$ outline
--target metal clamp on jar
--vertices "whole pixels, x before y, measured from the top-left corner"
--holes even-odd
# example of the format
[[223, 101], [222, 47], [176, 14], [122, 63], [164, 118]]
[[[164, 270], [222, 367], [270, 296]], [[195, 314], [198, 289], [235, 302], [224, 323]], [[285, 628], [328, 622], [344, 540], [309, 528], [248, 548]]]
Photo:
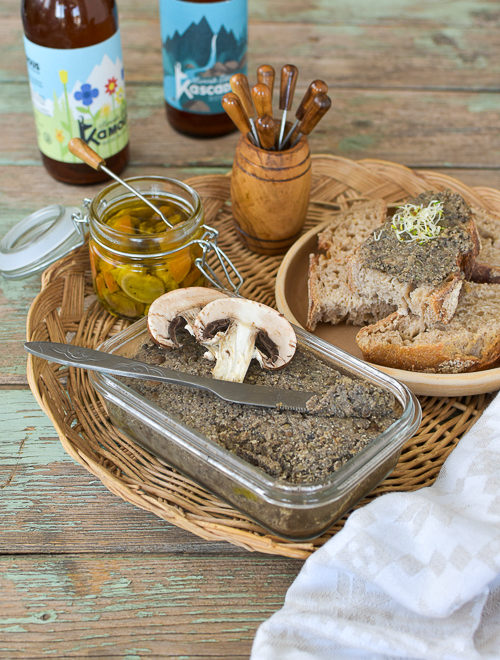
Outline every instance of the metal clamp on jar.
[[[121, 180], [104, 166], [104, 160], [87, 148], [94, 160], [90, 164], [104, 170], [119, 182], [109, 184], [92, 199], [84, 199], [83, 209], [73, 209], [69, 212], [62, 207], [56, 206], [40, 210], [14, 228], [0, 243], [0, 269], [5, 277], [22, 277], [39, 271], [77, 246], [83, 244], [88, 236], [90, 262], [95, 291], [101, 303], [111, 314], [134, 320], [146, 314], [152, 301], [165, 292], [177, 288], [203, 285], [206, 280], [216, 287], [238, 293], [243, 279], [231, 260], [218, 245], [218, 231], [204, 223], [204, 213], [200, 197], [194, 189], [180, 181], [160, 176], [142, 176]], [[19, 266], [18, 239], [26, 220], [33, 234], [29, 255], [37, 258], [27, 266]], [[50, 238], [42, 237], [48, 253], [40, 259], [40, 235], [48, 223], [51, 210], [62, 215], [64, 221], [52, 221]], [[54, 228], [64, 224], [56, 253], [52, 254], [51, 247], [55, 246]], [[40, 221], [39, 230], [33, 233], [32, 220], [36, 216]], [[17, 268], [4, 268], [4, 261], [11, 263], [14, 258]]]

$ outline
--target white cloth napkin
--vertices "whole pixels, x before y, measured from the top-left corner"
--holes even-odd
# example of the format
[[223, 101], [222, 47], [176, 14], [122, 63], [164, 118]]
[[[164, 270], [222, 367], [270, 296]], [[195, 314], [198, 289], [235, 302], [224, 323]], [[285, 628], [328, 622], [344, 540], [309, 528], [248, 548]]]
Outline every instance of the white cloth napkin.
[[392, 493], [383, 495], [351, 514], [343, 529], [308, 559], [288, 591], [283, 608], [259, 627], [252, 648], [251, 660], [331, 660], [358, 659], [467, 660], [500, 658], [500, 393], [446, 460], [438, 478], [432, 486], [410, 493]]

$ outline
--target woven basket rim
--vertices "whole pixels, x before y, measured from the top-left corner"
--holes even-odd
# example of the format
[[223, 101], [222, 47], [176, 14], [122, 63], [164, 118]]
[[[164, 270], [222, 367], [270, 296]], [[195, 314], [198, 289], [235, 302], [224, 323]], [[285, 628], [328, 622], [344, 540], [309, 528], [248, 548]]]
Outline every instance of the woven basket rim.
[[[284, 540], [270, 534], [253, 523], [246, 524], [245, 517], [236, 512], [230, 525], [227, 517], [192, 515], [188, 511], [146, 491], [131, 479], [120, 476], [107, 465], [108, 458], [100, 455], [97, 461], [71, 430], [68, 420], [79, 417], [74, 409], [65, 410], [63, 415], [48, 396], [41, 379], [44, 361], [29, 355], [27, 366], [28, 383], [38, 403], [50, 419], [66, 452], [75, 460], [100, 479], [109, 490], [124, 499], [207, 540], [225, 540], [246, 549], [295, 558], [304, 559], [331, 537], [338, 527], [334, 525], [332, 531], [313, 541], [297, 542]], [[362, 503], [385, 492], [416, 489], [429, 484], [435, 479], [444, 460], [463, 434], [481, 414], [489, 399], [485, 394], [455, 398], [422, 397], [421, 401], [424, 413], [424, 423], [408, 445], [407, 460], [414, 461], [422, 454], [428, 467], [419, 463], [413, 472], [404, 465], [382, 484]], [[492, 188], [480, 187], [471, 188], [454, 178], [427, 170], [414, 170], [390, 161], [374, 159], [352, 160], [329, 154], [316, 154], [312, 156], [314, 165], [336, 170], [341, 166], [365, 175], [366, 180], [380, 182], [387, 187], [389, 197], [397, 194], [397, 187], [386, 171], [400, 173], [406, 185], [406, 178], [418, 187], [430, 180], [450, 181], [453, 187], [463, 190], [472, 200], [481, 199], [483, 208], [500, 215], [500, 191]], [[34, 299], [27, 316], [27, 337], [30, 341], [40, 332], [47, 333], [47, 313], [43, 308], [49, 298], [54, 309], [62, 309], [66, 279], [82, 273], [86, 245], [48, 267], [43, 275], [41, 292]], [[347, 203], [364, 192], [320, 171], [316, 177], [318, 198], [331, 198], [331, 189], [340, 190], [334, 196], [336, 200]], [[191, 177], [187, 181], [195, 180], [203, 187], [206, 183], [205, 198], [219, 208], [227, 191], [229, 173]], [[280, 262], [273, 258], [251, 259], [258, 262], [248, 276], [251, 286], [262, 276], [267, 287], [265, 295], [273, 295], [274, 283], [269, 281], [274, 275]], [[79, 323], [60, 318], [61, 327], [65, 324], [82, 333]], [[195, 488], [197, 493], [204, 490], [189, 480], [184, 480], [184, 489]], [[224, 182], [223, 191], [218, 190], [218, 182]], [[218, 500], [207, 494], [210, 504]], [[104, 319], [111, 329], [113, 319]], [[151, 458], [151, 464], [157, 467], [157, 459]], [[52, 310], [51, 319], [61, 312]], [[225, 515], [230, 507], [222, 504]], [[313, 217], [313, 225], [320, 221]], [[214, 187], [218, 191], [212, 196]]]

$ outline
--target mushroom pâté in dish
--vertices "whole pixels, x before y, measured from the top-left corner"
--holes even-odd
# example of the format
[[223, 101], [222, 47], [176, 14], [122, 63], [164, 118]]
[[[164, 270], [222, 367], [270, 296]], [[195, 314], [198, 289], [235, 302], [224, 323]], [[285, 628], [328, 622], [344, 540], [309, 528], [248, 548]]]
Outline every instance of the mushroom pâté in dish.
[[195, 318], [192, 328], [197, 341], [209, 349], [205, 356], [214, 359], [216, 363], [212, 372], [213, 376], [218, 379], [239, 382], [243, 382], [251, 360], [255, 358], [264, 369], [277, 369], [286, 365], [294, 355], [296, 347], [296, 335], [290, 323], [277, 311], [261, 303], [239, 298], [226, 297], [214, 300], [203, 307]]
[[218, 290], [202, 287], [189, 287], [170, 291], [157, 298], [150, 306], [147, 320], [149, 333], [155, 342], [161, 346], [176, 348], [181, 346], [176, 334], [178, 330], [184, 329], [193, 334], [192, 325], [196, 316], [206, 304], [220, 298], [227, 298], [226, 294]]

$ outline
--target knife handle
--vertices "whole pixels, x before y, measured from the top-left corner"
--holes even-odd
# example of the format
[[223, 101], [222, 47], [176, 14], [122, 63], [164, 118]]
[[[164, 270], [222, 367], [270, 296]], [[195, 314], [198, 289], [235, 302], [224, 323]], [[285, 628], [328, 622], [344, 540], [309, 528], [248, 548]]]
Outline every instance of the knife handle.
[[[64, 343], [50, 342], [26, 342], [25, 347], [27, 351], [37, 356], [60, 364], [127, 377], [147, 379], [174, 384], [181, 384], [209, 390], [216, 393], [217, 385], [212, 385], [212, 379], [204, 378], [191, 374], [153, 365], [133, 359], [106, 352]], [[220, 382], [213, 379], [214, 384]]]

